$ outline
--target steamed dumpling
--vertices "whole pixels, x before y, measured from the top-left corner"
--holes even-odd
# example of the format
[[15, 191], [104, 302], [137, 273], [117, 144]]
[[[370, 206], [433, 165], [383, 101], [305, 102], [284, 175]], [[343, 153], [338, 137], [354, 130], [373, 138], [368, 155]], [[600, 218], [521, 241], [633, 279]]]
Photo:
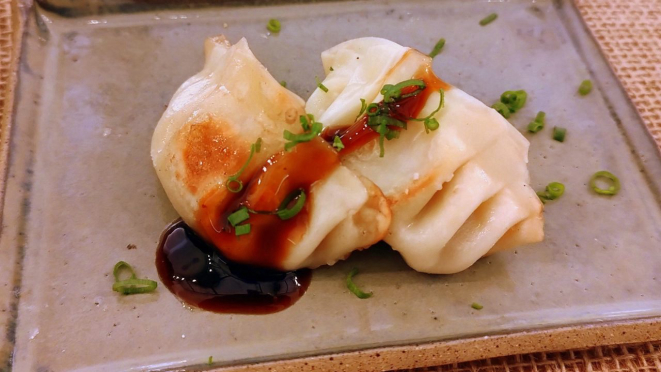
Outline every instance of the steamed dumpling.
[[[327, 75], [323, 83], [328, 92], [317, 89], [307, 101], [306, 109], [331, 131], [339, 131], [353, 124], [361, 109], [361, 98], [368, 104], [382, 102], [381, 88], [387, 84], [395, 84], [410, 79], [423, 79], [428, 87], [441, 87], [444, 92], [444, 107], [433, 116], [440, 124], [439, 129], [426, 133], [422, 122], [408, 121], [408, 130], [401, 130], [399, 138], [384, 142], [384, 157], [379, 156], [380, 150], [377, 141], [373, 140], [357, 149], [341, 154], [344, 165], [374, 182], [383, 191], [391, 206], [393, 216], [391, 225], [385, 241], [402, 254], [407, 263], [415, 270], [428, 273], [453, 273], [466, 269], [482, 256], [519, 245], [541, 241], [543, 237], [542, 204], [530, 186], [527, 165], [528, 141], [498, 113], [464, 92], [441, 81], [431, 72], [431, 58], [415, 50], [378, 38], [361, 38], [342, 43], [322, 53], [322, 61]], [[440, 94], [437, 90], [428, 95], [418, 117], [426, 117], [439, 106]]]
[[[337, 153], [320, 138], [295, 146], [291, 152], [284, 152], [283, 130], [302, 133], [299, 117], [305, 113], [303, 100], [280, 85], [256, 59], [244, 38], [233, 46], [222, 36], [206, 40], [205, 47], [206, 62], [202, 71], [187, 80], [175, 93], [153, 134], [151, 153], [156, 172], [171, 202], [184, 221], [232, 261], [286, 270], [330, 264], [345, 258], [354, 250], [367, 247], [383, 238], [390, 223], [390, 211], [382, 192], [372, 182], [341, 165]], [[260, 211], [275, 211], [287, 196], [299, 189], [308, 193], [303, 209], [291, 219], [284, 220], [273, 214], [250, 214], [251, 233], [239, 236], [228, 222], [228, 216], [242, 206]], [[231, 192], [227, 186], [228, 177], [238, 173], [244, 164], [248, 164], [239, 179], [244, 183], [240, 193]], [[252, 145], [261, 144], [249, 160]], [[304, 167], [314, 167], [317, 172], [306, 172]], [[293, 171], [290, 167], [299, 167], [299, 172]], [[314, 180], [312, 173], [320, 178]]]

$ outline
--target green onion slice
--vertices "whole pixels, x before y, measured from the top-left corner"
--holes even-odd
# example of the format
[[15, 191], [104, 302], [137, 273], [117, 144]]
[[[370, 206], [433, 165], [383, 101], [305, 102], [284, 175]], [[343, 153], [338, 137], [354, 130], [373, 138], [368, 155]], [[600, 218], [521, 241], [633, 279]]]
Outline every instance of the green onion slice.
[[306, 200], [306, 192], [302, 189], [297, 189], [292, 192], [288, 195], [285, 198], [281, 203], [276, 213], [279, 218], [283, 220], [287, 220], [292, 218], [298, 214], [303, 208], [305, 204]]
[[483, 307], [481, 304], [475, 302], [471, 304], [471, 307], [476, 310], [480, 310], [484, 308]]
[[281, 24], [279, 20], [275, 19], [270, 19], [267, 24], [267, 26], [266, 26], [269, 31], [273, 33], [277, 33], [281, 31]]
[[360, 99], [361, 103], [361, 107], [360, 111], [357, 116], [355, 120], [356, 122], [360, 117], [366, 111], [367, 107], [365, 99], [362, 98]]
[[228, 220], [231, 225], [235, 227], [236, 226], [245, 221], [249, 219], [249, 215], [248, 210], [249, 209], [244, 206], [243, 206], [236, 211], [228, 216]]
[[345, 148], [345, 147], [340, 137], [336, 135], [334, 138], [332, 146], [337, 150], [339, 151]]
[[[401, 99], [417, 95], [425, 89], [426, 85], [423, 80], [417, 79], [412, 79], [403, 81], [395, 85], [387, 84], [383, 87], [380, 93], [384, 96], [383, 101], [386, 103], [391, 103]], [[415, 87], [414, 91], [403, 93], [404, 88]]]
[[285, 150], [290, 151], [295, 146], [300, 143], [309, 142], [320, 134], [324, 126], [320, 123], [315, 121], [313, 115], [309, 114], [300, 116], [301, 125], [306, 133], [298, 134], [294, 134], [286, 129], [283, 133], [284, 138], [288, 141], [285, 145]]
[[430, 57], [433, 58], [437, 56], [441, 51], [445, 44], [446, 40], [443, 38], [442, 38], [438, 40], [438, 41], [435, 45], [432, 50], [429, 54]]
[[550, 200], [553, 200], [558, 198], [564, 194], [565, 188], [564, 184], [557, 182], [551, 182], [546, 186], [546, 190], [549, 196], [550, 196]]
[[331, 72], [334, 71], [334, 69], [331, 65], [329, 69]]
[[113, 269], [113, 275], [115, 279], [116, 283], [117, 282], [121, 281], [120, 277], [120, 271], [123, 269], [127, 270], [131, 273], [130, 279], [134, 279], [136, 278], [136, 274], [132, 266], [124, 261], [120, 261], [118, 262], [117, 262]]
[[527, 128], [528, 131], [532, 133], [536, 133], [540, 131], [544, 128], [545, 122], [545, 113], [542, 111], [540, 111], [532, 122], [530, 122]]
[[566, 128], [558, 127], [554, 127], [553, 132], [553, 139], [560, 142], [564, 142], [566, 135]]
[[121, 281], [117, 281], [113, 284], [112, 289], [117, 292], [121, 293], [125, 295], [131, 294], [146, 293], [154, 291], [157, 287], [157, 282], [152, 280], [146, 279], [142, 279], [133, 278]]
[[282, 80], [284, 81], [280, 81], [281, 86], [285, 87], [286, 89], [287, 85], [286, 81]]
[[[616, 195], [619, 191], [621, 187], [620, 182], [618, 177], [607, 171], [599, 171], [592, 176], [590, 180], [590, 186], [596, 193], [604, 195]], [[604, 179], [609, 180], [610, 184], [607, 189], [603, 189], [597, 186], [597, 179]]]
[[208, 361], [208, 365], [212, 365], [213, 363], [213, 356], [209, 356]]
[[507, 119], [511, 116], [511, 112], [508, 107], [508, 106], [501, 102], [496, 102], [490, 107], [494, 109], [505, 118]]
[[500, 101], [507, 106], [511, 113], [514, 113], [519, 110], [525, 105], [527, 98], [527, 93], [523, 90], [519, 90], [515, 91], [507, 91], [501, 94]]
[[[113, 275], [115, 279], [115, 282], [112, 287], [113, 291], [119, 292], [126, 295], [130, 294], [145, 293], [154, 291], [157, 286], [157, 282], [147, 279], [138, 279], [132, 266], [124, 261], [120, 261], [113, 267]], [[127, 270], [131, 273], [130, 278], [123, 280], [120, 279], [120, 271]]]
[[409, 120], [416, 121], [423, 121], [424, 123], [426, 133], [429, 133], [429, 131], [434, 131], [440, 127], [438, 120], [433, 117], [444, 105], [444, 93], [443, 89], [440, 89], [439, 92], [440, 95], [439, 104], [435, 110], [430, 113], [427, 117], [423, 118], [412, 118]]
[[258, 138], [256, 142], [251, 145], [250, 153], [247, 160], [239, 170], [237, 173], [229, 177], [228, 178], [225, 185], [228, 190], [233, 193], [239, 193], [243, 188], [243, 182], [239, 179], [242, 174], [245, 170], [250, 162], [254, 154], [260, 152], [261, 148], [262, 139]]
[[372, 293], [366, 293], [359, 289], [353, 281], [353, 277], [358, 273], [358, 269], [357, 268], [353, 268], [348, 275], [346, 279], [346, 283], [347, 287], [349, 290], [351, 292], [359, 298], [362, 299], [366, 299], [372, 296], [374, 294]]
[[318, 88], [327, 93], [329, 91], [327, 87], [324, 85], [322, 83], [318, 78], [319, 77], [315, 77], [315, 78], [317, 85]]
[[485, 26], [497, 19], [498, 15], [496, 13], [492, 13], [490, 14], [481, 20], [480, 19], [479, 23], [481, 26]]
[[235, 227], [235, 235], [238, 236], [249, 234], [251, 231], [251, 226], [248, 222], [247, 224], [239, 225]]
[[578, 89], [578, 93], [583, 96], [584, 96], [590, 93], [592, 89], [593, 85], [591, 81], [590, 79], [582, 81]]

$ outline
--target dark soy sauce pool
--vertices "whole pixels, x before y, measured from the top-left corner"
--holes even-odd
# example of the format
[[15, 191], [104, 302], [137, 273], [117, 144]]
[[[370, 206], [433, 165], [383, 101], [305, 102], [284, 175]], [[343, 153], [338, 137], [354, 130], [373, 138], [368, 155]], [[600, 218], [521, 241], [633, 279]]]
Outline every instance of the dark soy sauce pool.
[[199, 237], [182, 220], [177, 220], [168, 227], [162, 235], [157, 249], [156, 264], [160, 278], [164, 285], [181, 300], [188, 304], [202, 309], [219, 313], [266, 314], [282, 311], [295, 303], [305, 292], [311, 280], [311, 271], [306, 269], [286, 272], [282, 272], [264, 268], [233, 263], [222, 256], [218, 250]]

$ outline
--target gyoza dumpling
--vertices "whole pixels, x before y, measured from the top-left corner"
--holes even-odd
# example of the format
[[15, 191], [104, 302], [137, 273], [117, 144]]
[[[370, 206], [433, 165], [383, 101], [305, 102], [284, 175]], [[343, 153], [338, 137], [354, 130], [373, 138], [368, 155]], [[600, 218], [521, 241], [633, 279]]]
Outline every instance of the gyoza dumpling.
[[371, 181], [359, 176], [340, 164], [337, 152], [319, 137], [297, 145], [289, 152], [284, 151], [283, 129], [299, 135], [303, 130], [298, 118], [305, 113], [303, 100], [280, 85], [255, 58], [244, 39], [233, 45], [221, 36], [205, 40], [206, 61], [202, 71], [189, 79], [178, 89], [154, 131], [151, 150], [154, 167], [171, 202], [186, 223], [230, 259], [238, 262], [287, 270], [331, 264], [348, 256], [351, 251], [369, 246], [382, 239], [390, 222], [390, 210], [381, 192]]
[[[542, 204], [529, 185], [527, 162], [528, 141], [498, 113], [464, 92], [441, 81], [431, 72], [431, 58], [415, 50], [378, 38], [361, 38], [342, 43], [322, 53], [322, 60], [327, 76], [322, 83], [329, 91], [315, 90], [305, 108], [327, 127], [326, 132], [340, 135], [348, 146], [341, 154], [344, 165], [371, 180], [384, 192], [391, 206], [393, 217], [389, 232], [385, 239], [415, 270], [430, 273], [452, 273], [464, 270], [484, 255], [516, 246], [543, 240]], [[444, 107], [431, 116], [441, 125], [436, 129], [432, 120], [429, 124], [433, 130], [426, 133], [424, 122], [408, 120], [407, 129], [392, 128], [399, 132], [398, 137], [383, 142], [383, 158], [376, 133], [366, 142], [366, 131], [371, 131], [364, 116], [354, 124], [361, 110], [361, 98], [368, 104], [384, 102], [384, 97], [380, 92], [385, 85], [394, 85], [410, 79], [421, 79], [426, 87], [416, 98], [422, 102], [404, 104], [419, 105], [417, 118], [425, 118], [439, 108], [441, 88], [444, 93]]]

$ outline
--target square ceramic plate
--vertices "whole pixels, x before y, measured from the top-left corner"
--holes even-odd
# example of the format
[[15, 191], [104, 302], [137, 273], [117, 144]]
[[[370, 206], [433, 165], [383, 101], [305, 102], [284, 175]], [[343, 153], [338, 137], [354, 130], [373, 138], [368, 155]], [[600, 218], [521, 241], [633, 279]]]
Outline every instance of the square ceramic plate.
[[[661, 162], [655, 146], [586, 32], [571, 3], [546, 1], [491, 3], [453, 0], [394, 2], [378, 1], [141, 11], [65, 18], [39, 9], [33, 14], [25, 40], [12, 142], [0, 248], [8, 258], [2, 264], [5, 277], [14, 279], [13, 309], [8, 313], [10, 342], [14, 342], [13, 367], [20, 371], [117, 370], [175, 368], [204, 364], [212, 355], [216, 367], [396, 345], [406, 345], [599, 322], [661, 316]], [[153, 294], [121, 296], [111, 290], [113, 265], [121, 259], [131, 263], [142, 277], [158, 278], [154, 265], [156, 243], [163, 228], [177, 217], [155, 176], [149, 155], [151, 133], [176, 87], [202, 67], [204, 37], [224, 34], [233, 42], [245, 36], [256, 55], [278, 80], [286, 80], [293, 91], [306, 98], [315, 87], [315, 76], [322, 76], [320, 52], [342, 41], [361, 36], [380, 36], [427, 52], [441, 36], [448, 42], [434, 62], [435, 72], [445, 80], [491, 105], [504, 90], [525, 89], [530, 96], [525, 108], [513, 116], [510, 122], [522, 132], [538, 110], [547, 112], [547, 129], [534, 135], [524, 134], [531, 141], [529, 165], [534, 189], [540, 189], [552, 180], [566, 184], [565, 196], [546, 205], [546, 239], [542, 243], [484, 258], [466, 271], [454, 275], [434, 276], [412, 272], [396, 253], [382, 247], [355, 254], [345, 262], [315, 270], [308, 292], [290, 309], [271, 315], [224, 315], [189, 309], [162, 286]], [[590, 175], [606, 168], [621, 178], [623, 190], [615, 197], [596, 196], [587, 185]], [[359, 300], [344, 287], [344, 277], [353, 266], [361, 269], [360, 285], [376, 294], [368, 300]], [[595, 90], [584, 98], [576, 94], [578, 83], [589, 78], [595, 82]], [[269, 18], [278, 18], [284, 26], [279, 35], [268, 35], [264, 26]], [[569, 128], [564, 144], [551, 140], [552, 126]], [[500, 17], [484, 28], [477, 22], [492, 11]], [[485, 305], [482, 311], [471, 309], [472, 301]]]

